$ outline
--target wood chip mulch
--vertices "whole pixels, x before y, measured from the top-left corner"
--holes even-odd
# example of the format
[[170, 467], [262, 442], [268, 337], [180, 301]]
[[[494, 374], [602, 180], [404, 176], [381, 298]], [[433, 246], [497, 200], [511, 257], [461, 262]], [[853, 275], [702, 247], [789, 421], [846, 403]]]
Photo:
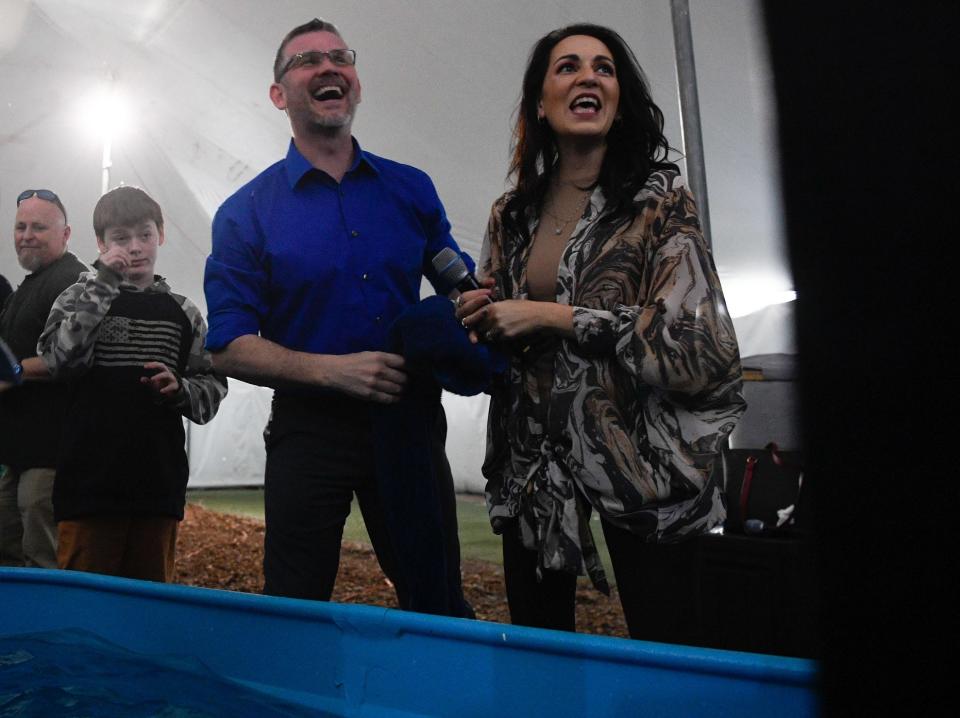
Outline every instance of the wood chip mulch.
[[[214, 512], [189, 503], [179, 530], [176, 564], [177, 583], [196, 586], [254, 593], [260, 593], [263, 583], [262, 566], [264, 526], [262, 520]], [[394, 590], [382, 572], [370, 547], [362, 543], [344, 542], [333, 601], [368, 604], [396, 608]], [[506, 603], [502, 567], [485, 561], [465, 560], [462, 566], [465, 596], [481, 620], [509, 623], [509, 616]], [[577, 626], [581, 633], [626, 637], [627, 633], [616, 590], [608, 598], [581, 580], [577, 598]]]

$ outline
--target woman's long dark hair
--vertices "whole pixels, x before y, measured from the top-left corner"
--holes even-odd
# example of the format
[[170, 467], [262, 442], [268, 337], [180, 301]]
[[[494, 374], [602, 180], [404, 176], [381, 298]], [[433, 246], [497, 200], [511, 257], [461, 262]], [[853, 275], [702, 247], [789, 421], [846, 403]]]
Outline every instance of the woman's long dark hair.
[[618, 116], [606, 138], [607, 148], [597, 182], [615, 211], [631, 206], [636, 193], [643, 187], [652, 169], [665, 165], [670, 148], [663, 132], [663, 114], [651, 98], [646, 78], [633, 52], [617, 32], [601, 26], [583, 23], [568, 26], [551, 32], [538, 41], [531, 52], [525, 73], [514, 133], [510, 175], [516, 176], [516, 185], [504, 208], [502, 220], [504, 228], [511, 234], [529, 242], [528, 220], [539, 214], [558, 160], [558, 154], [554, 134], [548, 123], [538, 120], [538, 107], [552, 49], [563, 39], [577, 34], [593, 37], [605, 44], [612, 54], [620, 90]]

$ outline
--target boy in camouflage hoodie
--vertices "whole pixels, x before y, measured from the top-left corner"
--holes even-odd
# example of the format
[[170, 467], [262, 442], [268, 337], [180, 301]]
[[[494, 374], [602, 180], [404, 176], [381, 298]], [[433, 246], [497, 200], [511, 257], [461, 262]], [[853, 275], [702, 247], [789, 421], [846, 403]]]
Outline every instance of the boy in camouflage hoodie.
[[172, 581], [178, 521], [183, 517], [188, 470], [182, 415], [201, 425], [212, 419], [227, 389], [225, 380], [213, 374], [210, 355], [204, 348], [206, 325], [196, 306], [185, 297], [172, 293], [163, 278], [153, 274], [158, 249], [164, 241], [162, 212], [158, 204], [138, 187], [120, 187], [105, 194], [95, 207], [93, 222], [100, 254], [94, 272], [85, 273], [56, 300], [37, 348], [54, 377], [71, 381], [71, 393], [53, 492], [54, 513], [59, 527], [58, 567], [158, 581]]

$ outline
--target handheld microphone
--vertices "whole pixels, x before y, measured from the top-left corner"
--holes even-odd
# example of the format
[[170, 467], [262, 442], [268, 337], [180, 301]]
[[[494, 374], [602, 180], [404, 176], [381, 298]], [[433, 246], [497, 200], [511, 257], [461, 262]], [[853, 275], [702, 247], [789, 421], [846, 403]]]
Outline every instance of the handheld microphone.
[[479, 283], [470, 271], [462, 257], [452, 248], [446, 247], [435, 255], [432, 261], [434, 269], [446, 285], [451, 286], [462, 292], [482, 288]]
[[[455, 287], [460, 292], [483, 288], [469, 269], [461, 256], [453, 249], [446, 247], [434, 256], [432, 262], [435, 270], [446, 285]], [[516, 340], [509, 343], [515, 351], [522, 355], [527, 354], [531, 348], [531, 344], [523, 340]], [[487, 303], [492, 303], [493, 299], [487, 297]]]

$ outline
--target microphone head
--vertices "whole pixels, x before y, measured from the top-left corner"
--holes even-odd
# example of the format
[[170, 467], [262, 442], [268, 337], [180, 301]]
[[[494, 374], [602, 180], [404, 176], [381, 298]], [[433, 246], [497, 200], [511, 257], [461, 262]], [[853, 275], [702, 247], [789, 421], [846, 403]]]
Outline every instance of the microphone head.
[[449, 247], [445, 247], [433, 257], [432, 262], [435, 271], [440, 275], [440, 279], [447, 285], [451, 287], [457, 287], [469, 274], [469, 269], [463, 259], [456, 251]]

